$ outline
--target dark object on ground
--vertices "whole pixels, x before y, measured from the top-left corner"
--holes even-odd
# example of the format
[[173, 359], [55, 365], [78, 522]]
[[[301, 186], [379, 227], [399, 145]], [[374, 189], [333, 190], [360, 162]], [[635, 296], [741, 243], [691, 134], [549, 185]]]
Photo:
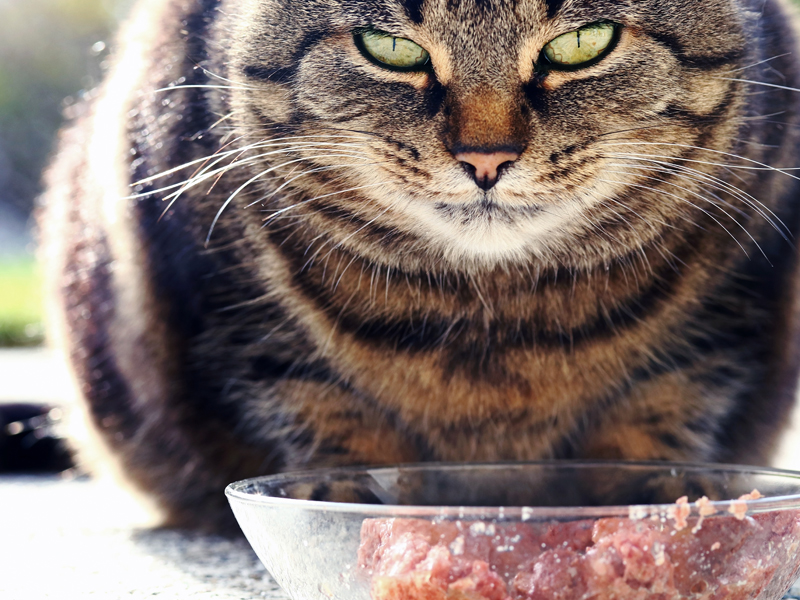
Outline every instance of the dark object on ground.
[[40, 404], [15, 403], [11, 404], [0, 404], [0, 473], [20, 472], [61, 472], [72, 467], [73, 463], [71, 454], [58, 430], [61, 414], [60, 409]]

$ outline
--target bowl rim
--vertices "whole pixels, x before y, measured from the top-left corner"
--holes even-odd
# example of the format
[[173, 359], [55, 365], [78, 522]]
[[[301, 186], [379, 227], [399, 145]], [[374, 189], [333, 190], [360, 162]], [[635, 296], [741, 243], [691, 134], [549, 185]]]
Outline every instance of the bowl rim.
[[[707, 505], [716, 511], [704, 518], [734, 517], [734, 505], [740, 514], [742, 502], [746, 505], [746, 515], [800, 508], [800, 471], [757, 466], [717, 463], [603, 460], [540, 460], [533, 461], [481, 462], [476, 463], [456, 462], [432, 462], [374, 466], [354, 466], [294, 471], [239, 480], [226, 486], [225, 493], [231, 503], [236, 502], [272, 507], [293, 508], [331, 513], [358, 514], [379, 517], [454, 518], [514, 520], [541, 520], [551, 518], [571, 519], [613, 517], [640, 519], [657, 515], [661, 518], [674, 517], [677, 503], [661, 504], [555, 507], [539, 506], [484, 506], [372, 504], [325, 501], [263, 495], [244, 492], [244, 488], [255, 483], [276, 483], [318, 478], [328, 475], [350, 475], [391, 471], [399, 469], [419, 471], [514, 467], [579, 468], [617, 467], [634, 468], [654, 468], [666, 470], [715, 471], [769, 475], [797, 480], [798, 493], [779, 496], [767, 496], [753, 500], [734, 499], [709, 501]], [[688, 506], [697, 514], [698, 505], [689, 501]]]

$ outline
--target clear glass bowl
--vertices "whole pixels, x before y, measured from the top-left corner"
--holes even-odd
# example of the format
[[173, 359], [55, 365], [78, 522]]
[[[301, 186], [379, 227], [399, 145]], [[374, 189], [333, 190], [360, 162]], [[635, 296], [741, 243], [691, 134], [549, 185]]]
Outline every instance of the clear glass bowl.
[[520, 464], [426, 464], [385, 468], [341, 469], [261, 477], [231, 484], [225, 491], [239, 524], [264, 565], [293, 600], [574, 600], [780, 599], [800, 575], [800, 473], [748, 467], [693, 464], [552, 461]]

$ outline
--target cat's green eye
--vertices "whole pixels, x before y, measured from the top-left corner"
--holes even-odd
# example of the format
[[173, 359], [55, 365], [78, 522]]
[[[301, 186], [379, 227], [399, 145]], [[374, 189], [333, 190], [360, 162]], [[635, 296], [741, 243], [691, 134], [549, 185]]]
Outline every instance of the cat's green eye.
[[410, 71], [422, 69], [430, 60], [428, 52], [416, 43], [408, 39], [393, 36], [387, 33], [378, 31], [367, 31], [356, 34], [356, 40], [362, 51], [370, 58], [381, 65], [394, 70]]
[[588, 24], [577, 30], [562, 35], [552, 40], [544, 46], [542, 53], [549, 63], [557, 67], [579, 67], [592, 62], [606, 54], [613, 46], [616, 36], [616, 27], [613, 23], [601, 23]]

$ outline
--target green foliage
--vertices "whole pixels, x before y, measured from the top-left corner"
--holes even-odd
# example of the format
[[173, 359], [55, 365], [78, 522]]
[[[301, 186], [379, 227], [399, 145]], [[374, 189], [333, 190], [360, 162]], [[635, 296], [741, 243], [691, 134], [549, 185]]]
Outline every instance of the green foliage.
[[19, 259], [0, 263], [0, 346], [36, 345], [42, 341], [42, 300], [40, 276], [35, 261], [31, 259]]

